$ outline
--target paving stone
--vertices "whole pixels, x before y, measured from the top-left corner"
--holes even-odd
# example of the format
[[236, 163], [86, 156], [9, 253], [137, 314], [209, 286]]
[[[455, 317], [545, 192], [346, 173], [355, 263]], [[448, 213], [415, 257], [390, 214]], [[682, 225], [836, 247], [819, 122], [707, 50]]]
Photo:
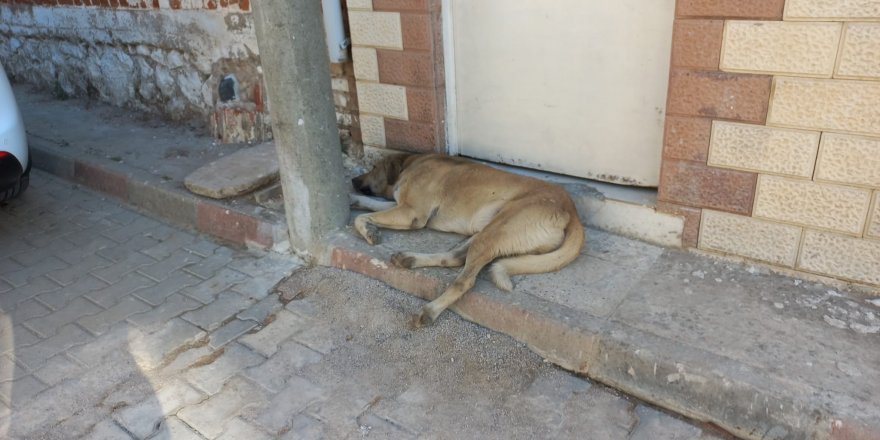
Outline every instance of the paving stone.
[[262, 299], [269, 295], [274, 287], [282, 280], [288, 277], [292, 271], [290, 272], [283, 272], [275, 274], [268, 274], [250, 278], [247, 280], [232, 287], [232, 289], [246, 297], [257, 300]]
[[216, 350], [208, 345], [198, 345], [182, 352], [169, 363], [163, 366], [160, 373], [162, 377], [175, 377], [183, 374], [192, 366], [200, 363], [209, 358], [213, 355], [216, 356]]
[[[55, 256], [68, 263], [73, 265], [89, 257], [96, 255], [99, 251], [117, 246], [117, 243], [105, 237], [93, 235], [91, 240], [81, 244], [76, 244], [68, 250], [56, 252]], [[70, 241], [70, 237], [65, 237], [64, 241]], [[102, 257], [103, 260], [108, 260]]]
[[143, 333], [139, 330], [127, 324], [122, 323], [114, 326], [108, 331], [88, 343], [71, 348], [68, 353], [78, 361], [90, 367], [93, 367], [102, 362], [105, 357], [114, 352], [120, 351], [127, 352], [130, 350], [128, 346], [129, 341], [138, 340], [143, 337]]
[[182, 318], [208, 331], [212, 331], [219, 327], [242, 310], [253, 304], [253, 301], [244, 299], [239, 295], [233, 292], [223, 292], [212, 302], [199, 309], [188, 312], [182, 316]]
[[274, 393], [281, 391], [287, 383], [288, 379], [304, 366], [322, 360], [322, 355], [311, 349], [293, 341], [284, 342], [277, 352], [262, 364], [246, 369], [243, 375]]
[[[40, 247], [36, 247], [31, 250], [13, 255], [11, 258], [26, 268], [37, 265], [41, 262], [48, 258], [57, 258], [56, 252], [70, 249], [76, 246], [71, 243], [64, 241], [59, 241], [59, 243], [52, 246]], [[46, 232], [40, 232], [35, 235], [39, 235]]]
[[358, 417], [357, 422], [362, 437], [370, 437], [405, 440], [406, 439], [413, 439], [418, 438], [416, 434], [410, 431], [406, 430], [401, 426], [382, 418], [371, 412], [368, 412]]
[[201, 256], [206, 257], [217, 254], [220, 255], [226, 254], [231, 255], [235, 254], [232, 248], [224, 247], [220, 246], [209, 240], [201, 238], [201, 239], [195, 241], [190, 244], [185, 245], [184, 248]]
[[234, 375], [247, 368], [260, 364], [266, 359], [240, 344], [233, 343], [225, 347], [223, 354], [205, 365], [190, 369], [185, 376], [190, 383], [207, 394], [212, 395], [218, 393], [222, 388], [224, 383]]
[[249, 279], [248, 275], [229, 269], [225, 268], [220, 270], [212, 277], [192, 287], [185, 288], [182, 293], [199, 301], [206, 304], [212, 301], [219, 293], [227, 290], [239, 283]]
[[23, 302], [43, 293], [59, 290], [63, 287], [46, 277], [39, 277], [34, 279], [26, 285], [14, 287], [12, 291], [0, 295], [0, 308], [8, 311], [16, 308], [19, 303]]
[[102, 257], [115, 262], [121, 262], [131, 255], [151, 246], [155, 246], [159, 241], [149, 236], [142, 235], [133, 238], [125, 243], [116, 245], [115, 247], [110, 247], [99, 250], [96, 253]]
[[38, 295], [37, 298], [44, 303], [56, 310], [64, 308], [72, 301], [83, 296], [103, 289], [107, 287], [107, 283], [92, 276], [88, 276], [79, 279], [72, 284], [60, 289]]
[[699, 437], [702, 430], [695, 426], [685, 422], [679, 419], [640, 404], [635, 410], [635, 413], [638, 418], [638, 424], [633, 431], [629, 440], [677, 439], [695, 439]]
[[117, 283], [126, 275], [139, 269], [156, 263], [156, 260], [146, 255], [139, 253], [130, 253], [123, 259], [118, 261], [110, 266], [93, 271], [92, 274], [108, 283]]
[[0, 353], [7, 353], [26, 347], [33, 345], [41, 341], [42, 339], [34, 333], [21, 325], [15, 325], [13, 328], [13, 338], [0, 338]]
[[65, 262], [54, 256], [49, 256], [30, 266], [26, 266], [22, 269], [6, 273], [1, 277], [6, 281], [16, 287], [22, 286], [33, 279], [52, 271], [62, 269], [68, 266]]
[[10, 311], [0, 311], [0, 315], [4, 315], [14, 323], [24, 322], [31, 319], [47, 315], [53, 311], [43, 304], [33, 299], [30, 299], [20, 303]]
[[167, 298], [162, 304], [144, 313], [136, 314], [129, 317], [128, 321], [137, 326], [147, 333], [151, 333], [157, 331], [169, 320], [189, 311], [194, 310], [204, 305], [195, 300], [177, 293], [175, 293]]
[[249, 347], [266, 357], [270, 357], [275, 354], [280, 344], [295, 334], [302, 331], [311, 324], [304, 318], [282, 309], [276, 316], [274, 321], [262, 329], [257, 332], [243, 336], [239, 341]]
[[[215, 275], [217, 271], [223, 268], [233, 260], [235, 253], [231, 248], [219, 247], [214, 250], [201, 261], [186, 268], [187, 271], [203, 279], [207, 279]], [[195, 252], [189, 246], [185, 249]]]
[[132, 354], [143, 368], [151, 370], [159, 366], [168, 355], [190, 344], [197, 342], [206, 336], [205, 332], [189, 323], [178, 318], [175, 318], [167, 323], [161, 330], [149, 335], [144, 335], [132, 341], [130, 345]]
[[225, 345], [251, 330], [258, 325], [258, 323], [250, 320], [244, 321], [239, 319], [235, 319], [228, 322], [213, 332], [209, 336], [209, 346], [213, 349], [217, 349]]
[[308, 326], [301, 331], [293, 335], [293, 339], [310, 348], [323, 354], [327, 354], [331, 352], [334, 347], [334, 340], [337, 332], [332, 325], [326, 322], [318, 321]]
[[150, 439], [152, 440], [203, 440], [203, 437], [194, 432], [191, 428], [181, 421], [176, 417], [169, 417], [163, 421], [158, 433]]
[[307, 318], [316, 318], [318, 313], [317, 308], [313, 301], [308, 298], [298, 298], [300, 299], [295, 299], [289, 302], [284, 306], [286, 310]]
[[85, 298], [75, 298], [68, 304], [62, 308], [48, 315], [32, 319], [22, 324], [44, 338], [47, 338], [55, 335], [58, 329], [67, 325], [75, 322], [83, 317], [95, 314], [104, 310]]
[[113, 440], [130, 439], [131, 437], [121, 428], [111, 420], [105, 420], [95, 425], [90, 433], [84, 437], [84, 440]]
[[321, 422], [309, 416], [301, 414], [297, 414], [292, 419], [289, 430], [282, 438], [282, 440], [319, 440], [327, 438], [324, 434], [323, 426]]
[[33, 373], [36, 378], [49, 386], [54, 386], [65, 380], [78, 377], [87, 368], [63, 354], [59, 354], [48, 360], [43, 367]]
[[4, 293], [9, 291], [13, 289], [12, 285], [0, 279], [0, 293]]
[[176, 251], [171, 255], [157, 263], [139, 270], [139, 272], [157, 281], [161, 281], [166, 279], [174, 272], [196, 263], [200, 262], [203, 258], [189, 251], [181, 249]]
[[132, 315], [152, 310], [151, 306], [133, 297], [130, 296], [123, 299], [112, 307], [98, 313], [78, 319], [77, 323], [88, 331], [95, 335], [99, 335], [104, 333], [109, 330], [111, 326], [124, 320]]
[[156, 283], [144, 276], [137, 273], [132, 273], [127, 275], [119, 282], [86, 294], [88, 298], [104, 307], [108, 308], [113, 306], [120, 300], [126, 297], [135, 291], [156, 285]]
[[60, 284], [66, 286], [83, 277], [87, 277], [92, 271], [112, 265], [112, 262], [97, 255], [88, 255], [76, 262], [70, 262], [71, 266], [66, 268], [47, 273], [47, 277]]
[[157, 260], [160, 260], [168, 257], [178, 250], [183, 248], [188, 245], [201, 241], [200, 237], [181, 231], [177, 231], [170, 237], [150, 247], [145, 247], [141, 252]]
[[156, 306], [160, 305], [170, 296], [175, 293], [180, 291], [186, 287], [198, 284], [201, 280], [194, 276], [183, 272], [176, 272], [161, 282], [152, 286], [134, 292], [133, 294], [151, 305]]
[[47, 386], [31, 375], [28, 375], [7, 383], [0, 387], [0, 396], [6, 404], [14, 408], [21, 407], [31, 398], [47, 388]]
[[169, 415], [176, 413], [180, 408], [200, 402], [204, 397], [201, 393], [181, 380], [175, 380], [159, 389], [155, 394], [133, 406], [126, 407], [114, 413], [114, 419], [129, 432], [140, 438], [145, 438], [159, 429], [161, 422]]
[[278, 312], [284, 306], [277, 295], [270, 295], [260, 301], [237, 315], [238, 318], [244, 320], [251, 320], [261, 324], [268, 317]]
[[0, 383], [14, 381], [20, 379], [29, 374], [28, 372], [21, 364], [14, 361], [10, 354], [5, 354], [0, 357]]
[[29, 346], [17, 348], [15, 353], [16, 359], [24, 363], [28, 368], [35, 369], [41, 368], [46, 361], [52, 357], [72, 347], [84, 344], [93, 340], [94, 338], [76, 325], [71, 324], [65, 326], [58, 331], [56, 335]]
[[321, 399], [324, 391], [318, 386], [299, 376], [294, 376], [289, 379], [286, 387], [275, 396], [266, 408], [260, 408], [259, 413], [251, 420], [271, 433], [278, 434], [290, 427], [293, 416], [302, 411], [310, 404]]
[[[124, 243], [138, 236], [143, 236], [144, 233], [160, 224], [160, 222], [134, 212], [135, 217], [133, 221], [118, 228], [102, 231], [101, 235], [119, 243]], [[112, 221], [119, 215], [115, 215], [107, 218]]]
[[253, 425], [239, 418], [233, 418], [227, 422], [223, 433], [216, 440], [270, 440], [275, 437], [270, 436]]
[[209, 439], [215, 438], [221, 434], [226, 421], [238, 415], [244, 407], [262, 403], [267, 404], [266, 394], [258, 386], [238, 377], [235, 377], [226, 383], [221, 391], [208, 399], [198, 404], [186, 407], [179, 411], [177, 415], [180, 419]]
[[4, 240], [4, 245], [2, 249], [0, 249], [0, 257], [9, 257], [21, 253], [31, 251], [36, 248], [22, 239], [9, 238]]

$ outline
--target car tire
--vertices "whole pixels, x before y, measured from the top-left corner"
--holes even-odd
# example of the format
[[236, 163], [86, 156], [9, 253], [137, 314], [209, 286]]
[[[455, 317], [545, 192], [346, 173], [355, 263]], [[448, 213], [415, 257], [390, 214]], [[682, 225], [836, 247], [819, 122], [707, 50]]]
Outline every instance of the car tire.
[[20, 178], [18, 182], [14, 184], [10, 187], [4, 190], [0, 190], [0, 202], [4, 202], [10, 199], [17, 197], [29, 187], [29, 176], [31, 169], [32, 160], [29, 160], [27, 168]]

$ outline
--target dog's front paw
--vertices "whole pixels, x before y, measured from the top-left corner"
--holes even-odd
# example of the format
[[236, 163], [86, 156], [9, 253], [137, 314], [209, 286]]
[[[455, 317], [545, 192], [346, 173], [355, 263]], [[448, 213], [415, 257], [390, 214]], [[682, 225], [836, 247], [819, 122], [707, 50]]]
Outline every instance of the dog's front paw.
[[412, 316], [409, 323], [410, 328], [414, 330], [429, 326], [433, 324], [433, 320], [430, 316], [430, 314], [426, 312], [424, 308], [417, 314]]
[[411, 256], [404, 252], [396, 253], [391, 257], [391, 263], [395, 266], [403, 268], [413, 268], [415, 261], [415, 257]]
[[380, 239], [380, 235], [378, 227], [368, 222], [365, 216], [360, 216], [355, 219], [354, 226], [356, 231], [371, 245], [379, 244]]

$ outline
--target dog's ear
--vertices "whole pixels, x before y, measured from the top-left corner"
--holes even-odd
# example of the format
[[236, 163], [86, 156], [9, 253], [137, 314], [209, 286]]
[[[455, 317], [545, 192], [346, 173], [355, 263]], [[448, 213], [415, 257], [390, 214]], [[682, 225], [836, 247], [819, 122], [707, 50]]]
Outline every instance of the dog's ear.
[[401, 174], [405, 166], [405, 162], [410, 155], [406, 154], [398, 154], [388, 159], [386, 163], [386, 176], [388, 187], [395, 185]]

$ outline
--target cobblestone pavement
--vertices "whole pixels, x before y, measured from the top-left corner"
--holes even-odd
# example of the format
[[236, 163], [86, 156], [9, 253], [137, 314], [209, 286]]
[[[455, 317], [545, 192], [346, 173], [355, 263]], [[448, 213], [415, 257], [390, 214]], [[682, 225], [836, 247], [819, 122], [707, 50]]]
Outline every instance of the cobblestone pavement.
[[431, 328], [414, 332], [405, 327], [406, 318], [419, 301], [359, 275], [325, 268], [303, 269], [276, 287], [301, 265], [294, 258], [233, 249], [171, 227], [74, 185], [35, 170], [30, 188], [22, 198], [0, 207], [0, 438], [181, 439], [236, 439], [475, 438], [710, 439], [718, 435], [550, 366], [517, 342], [450, 315]]

